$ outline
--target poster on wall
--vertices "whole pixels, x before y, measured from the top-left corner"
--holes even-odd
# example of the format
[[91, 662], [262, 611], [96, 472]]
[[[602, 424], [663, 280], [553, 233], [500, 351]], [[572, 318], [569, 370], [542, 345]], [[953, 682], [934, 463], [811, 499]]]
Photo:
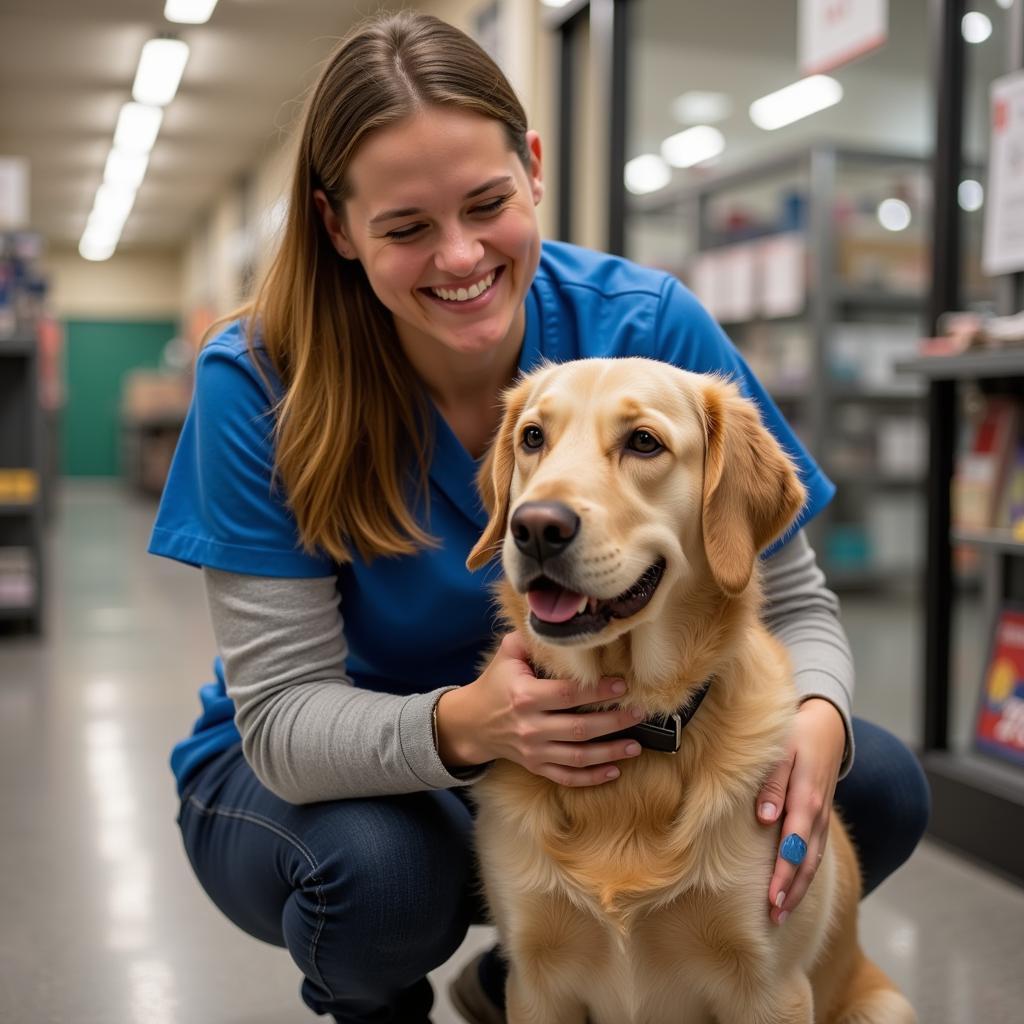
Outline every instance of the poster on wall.
[[1024, 71], [1015, 73], [993, 81], [991, 88], [991, 131], [988, 190], [986, 200], [982, 264], [985, 273], [991, 276], [1024, 271]]
[[798, 31], [799, 70], [806, 76], [826, 73], [863, 56], [884, 45], [888, 36], [888, 0], [800, 0]]
[[1004, 607], [1000, 612], [997, 619], [989, 661], [982, 685], [975, 726], [975, 744], [979, 750], [1024, 766], [1024, 608]]

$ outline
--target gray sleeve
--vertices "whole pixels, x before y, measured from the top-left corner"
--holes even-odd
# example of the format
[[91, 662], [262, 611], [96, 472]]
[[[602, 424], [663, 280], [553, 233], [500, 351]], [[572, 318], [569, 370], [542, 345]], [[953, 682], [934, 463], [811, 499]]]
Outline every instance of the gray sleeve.
[[303, 803], [340, 798], [395, 794], [465, 785], [482, 774], [451, 775], [439, 758], [433, 736], [433, 715], [436, 703], [449, 686], [409, 696], [373, 692], [355, 687], [346, 672], [347, 651], [335, 577], [305, 579], [257, 577], [204, 568], [203, 572], [215, 636], [224, 663], [229, 697], [233, 699], [245, 757], [262, 783], [288, 802]]
[[763, 619], [770, 631], [786, 646], [793, 663], [796, 687], [801, 701], [814, 697], [821, 697], [831, 702], [841, 714], [846, 730], [846, 746], [839, 777], [844, 778], [853, 764], [852, 700], [854, 687], [854, 668], [849, 643], [839, 617], [839, 601], [835, 594], [827, 588], [824, 575], [803, 532], [799, 531], [780, 549], [762, 562], [762, 578], [765, 600]]

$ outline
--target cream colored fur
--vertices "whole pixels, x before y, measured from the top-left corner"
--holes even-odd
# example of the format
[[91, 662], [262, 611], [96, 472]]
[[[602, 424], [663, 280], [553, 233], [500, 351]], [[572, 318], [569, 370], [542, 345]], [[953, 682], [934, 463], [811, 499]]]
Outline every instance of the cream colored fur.
[[[797, 706], [787, 656], [760, 623], [757, 554], [792, 523], [805, 495], [788, 461], [734, 385], [644, 359], [592, 360], [541, 368], [507, 394], [505, 416], [480, 485], [492, 517], [468, 564], [480, 566], [501, 546], [506, 573], [498, 595], [507, 623], [524, 633], [535, 665], [552, 678], [573, 678], [591, 686], [605, 675], [622, 675], [630, 686], [624, 702], [651, 713], [675, 710], [710, 675], [714, 680], [676, 755], [649, 751], [620, 763], [621, 778], [595, 787], [563, 787], [508, 761], [497, 762], [476, 788], [478, 849], [487, 897], [511, 966], [507, 995], [509, 1024], [912, 1024], [915, 1013], [884, 974], [863, 956], [857, 942], [858, 867], [847, 834], [835, 815], [823, 860], [805, 898], [782, 927], [770, 923], [767, 895], [779, 841], [778, 830], [757, 825], [753, 805], [765, 773], [782, 755]], [[517, 591], [518, 552], [506, 528], [510, 512], [526, 500], [560, 500], [577, 512], [582, 524], [572, 549], [582, 593], [608, 597], [625, 591], [659, 555], [667, 566], [652, 602], [628, 620], [613, 620], [597, 637], [578, 643], [552, 642], [531, 631], [525, 597]], [[646, 460], [623, 450], [626, 438], [639, 426], [654, 432], [667, 450]], [[527, 424], [541, 426], [546, 440], [541, 454], [525, 451], [519, 441]]]

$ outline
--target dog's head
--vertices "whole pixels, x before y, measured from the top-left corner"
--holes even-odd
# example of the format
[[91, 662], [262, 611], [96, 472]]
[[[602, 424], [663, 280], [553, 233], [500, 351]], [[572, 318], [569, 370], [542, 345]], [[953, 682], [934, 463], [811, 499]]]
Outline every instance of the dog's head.
[[479, 483], [491, 520], [466, 562], [472, 570], [484, 564], [500, 547], [507, 580], [529, 605], [528, 629], [549, 643], [592, 647], [608, 643], [659, 613], [659, 607], [681, 583], [692, 588], [708, 581], [729, 596], [740, 595], [749, 585], [758, 553], [788, 527], [802, 506], [805, 493], [787, 457], [734, 384], [644, 358], [590, 359], [544, 367], [527, 377], [507, 393], [503, 420]]

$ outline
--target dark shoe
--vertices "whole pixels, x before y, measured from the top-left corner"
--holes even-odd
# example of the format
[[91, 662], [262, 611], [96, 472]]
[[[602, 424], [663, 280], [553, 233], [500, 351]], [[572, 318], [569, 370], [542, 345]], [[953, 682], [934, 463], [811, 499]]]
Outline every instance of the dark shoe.
[[450, 983], [448, 991], [449, 997], [455, 1009], [470, 1024], [506, 1024], [506, 1017], [503, 1009], [492, 1002], [484, 990], [480, 981], [479, 972], [480, 963], [487, 952], [482, 952], [466, 964], [458, 976]]

